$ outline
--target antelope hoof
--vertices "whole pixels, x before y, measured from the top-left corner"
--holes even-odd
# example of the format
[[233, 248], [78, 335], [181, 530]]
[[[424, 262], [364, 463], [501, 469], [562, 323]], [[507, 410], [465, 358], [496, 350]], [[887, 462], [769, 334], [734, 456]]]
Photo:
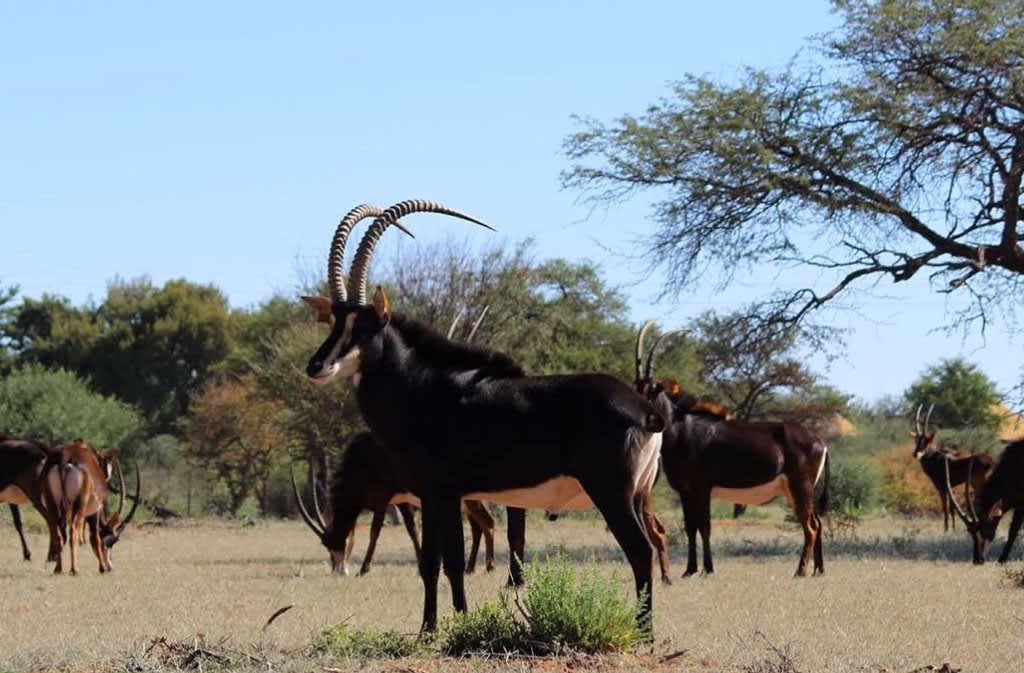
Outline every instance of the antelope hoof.
[[495, 569], [495, 563], [492, 561], [488, 561], [486, 567], [486, 572], [490, 573], [491, 572]]
[[667, 575], [662, 575], [661, 580], [663, 585], [667, 586], [671, 586], [672, 582], [669, 576]]
[[[361, 577], [367, 575], [370, 571], [370, 567], [368, 566], [362, 566], [356, 576]], [[347, 572], [343, 574], [347, 574]]]
[[692, 570], [687, 569], [683, 574], [681, 577], [685, 579], [691, 577], [698, 574], [698, 572], [696, 569]]

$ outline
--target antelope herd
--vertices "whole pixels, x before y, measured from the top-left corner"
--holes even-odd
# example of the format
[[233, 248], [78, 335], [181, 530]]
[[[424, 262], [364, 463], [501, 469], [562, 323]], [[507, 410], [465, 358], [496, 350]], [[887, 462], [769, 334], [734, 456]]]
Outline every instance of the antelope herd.
[[[55, 562], [55, 574], [64, 573], [63, 548], [69, 546], [70, 574], [77, 574], [79, 570], [77, 543], [84, 539], [86, 525], [89, 533], [88, 539], [99, 564], [99, 573], [111, 572], [110, 552], [134, 516], [141, 497], [141, 476], [137, 470], [135, 494], [128, 515], [124, 516], [124, 507], [127, 496], [118, 451], [100, 452], [80, 439], [52, 447], [30, 440], [0, 437], [0, 501], [9, 503], [21, 542], [24, 560], [29, 561], [31, 557], [24, 535], [18, 506], [31, 503], [45, 519], [49, 533], [48, 561]], [[117, 473], [120, 497], [118, 511], [112, 515], [108, 511], [112, 477]]]
[[[629, 562], [639, 603], [638, 622], [650, 635], [652, 627], [653, 560], [657, 552], [663, 583], [670, 583], [665, 529], [652, 509], [651, 491], [661, 470], [680, 498], [689, 548], [685, 577], [698, 573], [697, 534], [702, 540], [704, 573], [714, 572], [710, 544], [712, 498], [738, 504], [761, 504], [781, 495], [788, 501], [805, 537], [795, 575], [824, 574], [822, 519], [829, 498], [830, 452], [822, 440], [800, 423], [739, 421], [721, 406], [688, 393], [672, 378], [653, 376], [656, 356], [676, 331], [664, 332], [644, 355], [644, 341], [655, 322], [644, 323], [637, 336], [633, 385], [603, 373], [572, 373], [550, 376], [530, 375], [509, 355], [470, 343], [484, 315], [479, 316], [466, 341], [453, 340], [457, 317], [445, 336], [394, 310], [383, 288], [367, 296], [368, 269], [378, 240], [392, 226], [412, 235], [399, 219], [417, 213], [439, 213], [491, 228], [482, 221], [436, 202], [410, 199], [384, 209], [366, 203], [351, 210], [336, 227], [328, 257], [329, 297], [302, 297], [330, 333], [309, 360], [305, 375], [318, 385], [348, 378], [368, 431], [353, 436], [327, 485], [310, 476], [311, 514], [292, 475], [293, 490], [302, 518], [328, 550], [332, 571], [347, 575], [358, 514], [372, 511], [369, 545], [358, 574], [368, 573], [387, 508], [397, 506], [412, 541], [424, 595], [421, 629], [436, 629], [438, 580], [442, 567], [449, 581], [454, 609], [467, 610], [463, 575], [474, 568], [480, 541], [485, 541], [487, 570], [494, 568], [494, 519], [484, 502], [504, 505], [510, 554], [509, 583], [522, 584], [526, 509], [544, 509], [552, 519], [562, 512], [597, 508]], [[86, 531], [101, 573], [111, 571], [110, 554], [143, 497], [137, 469], [134, 497], [127, 495], [118, 451], [102, 452], [78, 439], [52, 447], [30, 440], [0, 436], [0, 502], [9, 503], [25, 561], [32, 559], [23, 531], [19, 505], [31, 504], [45, 519], [49, 534], [48, 558], [62, 574], [64, 546], [70, 546], [70, 573], [79, 572], [77, 544]], [[936, 445], [930, 417], [919, 405], [913, 422], [914, 456], [940, 496], [945, 529], [961, 517], [973, 542], [973, 562], [983, 563], [1004, 511], [1013, 510], [1008, 536], [998, 562], [1006, 562], [1024, 518], [1024, 439], [1008, 443], [998, 461]], [[358, 245], [346, 280], [343, 264], [347, 241], [357, 223], [373, 218]], [[466, 564], [462, 513], [471, 523], [473, 548]], [[117, 512], [109, 514], [115, 476], [120, 500]], [[414, 513], [421, 509], [422, 541], [418, 537]], [[954, 488], [963, 485], [966, 508], [955, 497]], [[134, 501], [125, 517], [125, 499]]]

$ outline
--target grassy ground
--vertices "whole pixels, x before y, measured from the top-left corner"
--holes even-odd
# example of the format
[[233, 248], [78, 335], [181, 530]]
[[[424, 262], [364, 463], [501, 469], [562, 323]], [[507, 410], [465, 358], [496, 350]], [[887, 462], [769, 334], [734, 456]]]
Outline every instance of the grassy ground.
[[[769, 517], [740, 522], [716, 521], [713, 530], [717, 575], [675, 581], [674, 587], [655, 587], [655, 647], [634, 657], [591, 659], [439, 662], [438, 658], [365, 662], [330, 661], [309, 656], [309, 645], [321, 628], [345, 620], [355, 627], [415, 631], [421, 613], [421, 590], [407, 537], [396, 527], [383, 531], [373, 572], [365, 578], [329, 576], [324, 549], [300, 523], [263, 523], [246, 527], [237, 523], [210, 521], [130, 528], [114, 552], [115, 574], [101, 578], [90, 553], [83, 548], [83, 573], [77, 577], [54, 577], [40, 560], [23, 563], [13, 531], [5, 518], [0, 528], [0, 670], [161, 670], [188, 663], [174, 653], [202, 646], [213, 654], [245, 652], [234, 659], [252, 670], [308, 670], [425, 671], [453, 667], [462, 670], [632, 670], [636, 668], [695, 671], [911, 671], [948, 661], [964, 671], [1012, 672], [1024, 666], [1024, 589], [1011, 586], [1002, 567], [970, 567], [968, 542], [962, 531], [944, 536], [936, 521], [873, 520], [826, 543], [826, 577], [793, 580], [800, 535], [794, 524], [783, 522], [780, 510], [768, 509]], [[629, 590], [628, 568], [602, 523], [593, 519], [564, 519], [552, 524], [531, 519], [528, 529], [528, 554], [562, 549], [574, 558], [594, 557]], [[504, 579], [500, 573], [471, 576], [467, 586], [472, 606], [496, 595]], [[685, 563], [685, 546], [673, 547], [673, 576], [678, 578]], [[39, 530], [29, 540], [38, 560], [45, 554], [45, 540]], [[263, 631], [264, 622], [278, 607], [296, 606]], [[216, 657], [197, 657], [188, 665], [216, 668]], [[449, 597], [442, 578], [442, 613], [449, 612]], [[792, 661], [785, 663], [773, 648], [785, 649]], [[506, 563], [506, 545], [499, 540], [500, 563]], [[356, 547], [361, 551], [367, 538], [363, 530]]]

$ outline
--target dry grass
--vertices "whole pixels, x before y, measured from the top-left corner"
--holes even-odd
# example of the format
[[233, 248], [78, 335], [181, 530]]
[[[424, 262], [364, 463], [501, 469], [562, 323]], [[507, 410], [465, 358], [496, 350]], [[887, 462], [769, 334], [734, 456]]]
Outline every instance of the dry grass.
[[[523, 659], [442, 661], [435, 657], [389, 662], [333, 662], [310, 657], [309, 646], [320, 629], [347, 619], [353, 627], [415, 631], [421, 612], [421, 589], [406, 536], [396, 528], [384, 531], [373, 572], [365, 578], [329, 577], [324, 549], [300, 523], [273, 523], [244, 527], [236, 523], [212, 522], [130, 529], [116, 549], [114, 575], [101, 578], [90, 554], [80, 577], [53, 577], [42, 562], [23, 563], [10, 525], [0, 526], [0, 670], [168, 670], [181, 663], [157, 651], [202, 647], [227, 659], [192, 657], [196, 671], [225, 666], [267, 671], [267, 659], [275, 670], [436, 670], [453, 666], [460, 670], [631, 670], [637, 668], [693, 671], [909, 671], [949, 661], [966, 672], [1021, 670], [1024, 654], [1024, 590], [1012, 585], [998, 566], [970, 567], [968, 543], [962, 532], [943, 536], [936, 522], [867, 521], [852, 535], [826, 543], [827, 576], [799, 581], [792, 578], [801, 535], [775, 511], [769, 520], [715, 523], [716, 576], [695, 578], [655, 589], [657, 642], [652, 652], [630, 657], [549, 661]], [[530, 520], [528, 546], [532, 553], [562, 548], [573, 557], [594, 556], [629, 589], [628, 569], [601, 522], [565, 519], [553, 524]], [[472, 576], [467, 584], [472, 605], [495, 596], [504, 578], [496, 573]], [[686, 551], [673, 549], [674, 576], [680, 575]], [[294, 604], [264, 632], [261, 627], [276, 609]], [[29, 542], [39, 558], [45, 550], [44, 537], [36, 533]], [[450, 610], [447, 591], [442, 589], [442, 612]], [[156, 638], [165, 638], [165, 646], [151, 647]]]

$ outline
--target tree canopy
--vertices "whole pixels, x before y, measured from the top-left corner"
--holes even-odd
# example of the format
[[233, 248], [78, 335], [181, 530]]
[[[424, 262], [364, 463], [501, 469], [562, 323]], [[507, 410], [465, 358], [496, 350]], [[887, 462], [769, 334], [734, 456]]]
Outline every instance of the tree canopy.
[[153, 432], [173, 430], [176, 419], [187, 411], [190, 396], [200, 388], [209, 370], [227, 356], [233, 339], [234, 325], [225, 296], [213, 286], [194, 284], [182, 279], [169, 281], [158, 289], [147, 279], [112, 281], [102, 304], [75, 307], [65, 298], [44, 294], [39, 300], [26, 298], [1, 325], [5, 339], [18, 364], [39, 364], [49, 368], [66, 369], [89, 381], [96, 392], [113, 396], [138, 407], [149, 420]]
[[48, 370], [36, 365], [17, 370], [0, 379], [0, 433], [54, 444], [81, 438], [101, 449], [128, 448], [141, 436], [143, 420], [134, 408], [115, 399], [102, 396], [90, 390], [86, 383], [69, 372]]
[[964, 326], [987, 320], [992, 305], [1012, 310], [1024, 279], [1024, 226], [1021, 211], [1021, 181], [1024, 171], [1024, 7], [1020, 0], [833, 0], [843, 24], [835, 32], [815, 38], [817, 62], [796, 58], [782, 73], [748, 67], [735, 84], [690, 74], [672, 86], [670, 94], [639, 115], [626, 115], [610, 123], [586, 118], [564, 144], [572, 166], [563, 173], [563, 183], [602, 203], [613, 203], [653, 189], [655, 230], [646, 243], [647, 254], [665, 273], [665, 290], [675, 293], [709, 270], [722, 284], [746, 269], [799, 267], [816, 271], [763, 298], [756, 311], [768, 324], [793, 323], [852, 289], [868, 289], [885, 278], [897, 283], [926, 274], [939, 292], [957, 292], [970, 298], [958, 317]]
[[951, 358], [927, 368], [907, 390], [904, 395], [909, 410], [913, 411], [921, 404], [926, 410], [933, 404], [932, 424], [948, 430], [978, 429], [994, 435], [999, 429], [1002, 419], [994, 408], [1001, 398], [994, 382], [976, 366], [960, 358]]

